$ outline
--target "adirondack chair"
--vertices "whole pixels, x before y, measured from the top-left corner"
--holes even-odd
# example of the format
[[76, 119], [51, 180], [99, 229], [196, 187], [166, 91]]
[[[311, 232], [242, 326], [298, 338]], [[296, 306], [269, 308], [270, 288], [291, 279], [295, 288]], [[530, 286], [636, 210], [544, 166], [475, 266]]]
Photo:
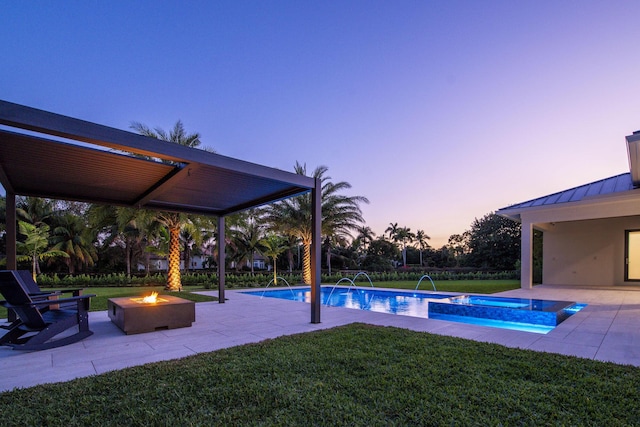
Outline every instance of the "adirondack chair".
[[[0, 293], [6, 301], [0, 301], [0, 305], [14, 311], [17, 316], [17, 320], [8, 326], [8, 332], [0, 338], [0, 345], [6, 345], [18, 350], [40, 350], [62, 346], [76, 342], [93, 334], [89, 329], [88, 320], [88, 311], [91, 297], [96, 295], [80, 295], [67, 298], [50, 299], [43, 294], [31, 296], [26, 288], [20, 275], [17, 271], [0, 271]], [[58, 335], [77, 326], [78, 332], [55, 339]]]
[[43, 291], [34, 280], [31, 271], [27, 270], [16, 270], [17, 276], [17, 280], [20, 281], [23, 286], [32, 297], [40, 295], [45, 295], [70, 293], [74, 296], [78, 296], [82, 294], [83, 288], [70, 288], [55, 290]]
[[[82, 294], [83, 288], [72, 288], [60, 290], [53, 290], [43, 291], [34, 280], [31, 272], [27, 270], [17, 270], [16, 280], [18, 280], [27, 291], [33, 300], [48, 299], [56, 299], [63, 294], [70, 293], [74, 296], [78, 296]], [[7, 321], [12, 323], [8, 326], [2, 325], [0, 327], [7, 329], [15, 322], [19, 320], [16, 314], [12, 309], [8, 309], [7, 317]], [[49, 308], [60, 308], [55, 306], [50, 307], [44, 307], [43, 310], [47, 310]]]

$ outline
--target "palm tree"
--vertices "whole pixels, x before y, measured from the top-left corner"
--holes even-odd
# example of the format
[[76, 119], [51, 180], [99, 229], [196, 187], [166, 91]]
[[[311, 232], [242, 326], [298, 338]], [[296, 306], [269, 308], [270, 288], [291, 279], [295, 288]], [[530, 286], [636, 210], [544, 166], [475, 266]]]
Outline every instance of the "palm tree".
[[[295, 266], [294, 259], [294, 249], [298, 249], [298, 259], [299, 257], [299, 253], [300, 241], [297, 236], [291, 235], [287, 235], [287, 256], [289, 268], [289, 272], [293, 271]], [[299, 259], [298, 262], [299, 264]]]
[[261, 250], [262, 254], [272, 259], [273, 265], [274, 285], [277, 285], [277, 258], [279, 255], [287, 250], [286, 240], [283, 238], [274, 234], [269, 234], [264, 238], [260, 240]]
[[403, 265], [405, 268], [407, 264], [406, 261], [406, 246], [407, 242], [411, 243], [415, 237], [415, 234], [411, 232], [410, 228], [406, 227], [402, 227], [397, 229], [394, 237], [394, 241], [400, 242], [402, 246], [402, 251]]
[[22, 242], [17, 242], [17, 248], [19, 252], [24, 252], [24, 254], [17, 257], [17, 262], [30, 261], [32, 265], [32, 272], [33, 280], [36, 281], [36, 275], [38, 266], [37, 261], [57, 257], [70, 257], [67, 253], [59, 250], [49, 249], [49, 234], [50, 228], [47, 224], [41, 223], [37, 226], [23, 221], [18, 221], [19, 229], [19, 233], [27, 238]]
[[[180, 256], [181, 252], [180, 237], [181, 227], [190, 220], [186, 215], [172, 212], [162, 212], [157, 215], [156, 220], [168, 229], [170, 237], [169, 250], [168, 275], [166, 289], [170, 291], [178, 291], [182, 289], [180, 273]], [[165, 141], [173, 142], [185, 146], [195, 148], [201, 144], [199, 133], [195, 133], [187, 134], [182, 123], [179, 119], [169, 133], [158, 127], [152, 129], [138, 122], [132, 122], [131, 128], [143, 135]]]
[[97, 252], [96, 248], [93, 244], [94, 240], [94, 231], [88, 227], [83, 218], [72, 213], [65, 212], [56, 216], [54, 222], [56, 223], [51, 240], [53, 244], [52, 249], [65, 252], [68, 256], [65, 260], [70, 274], [74, 274], [77, 267], [88, 266], [92, 266], [97, 259]]
[[347, 247], [347, 240], [345, 236], [341, 234], [327, 234], [324, 239], [324, 244], [327, 250], [326, 255], [326, 261], [328, 269], [328, 274], [331, 275], [332, 273], [331, 261], [332, 249], [333, 246], [336, 245], [343, 247]]
[[[356, 229], [359, 223], [364, 222], [359, 205], [361, 203], [369, 203], [367, 198], [360, 196], [346, 196], [339, 193], [340, 191], [351, 188], [350, 184], [343, 181], [336, 183], [332, 183], [326, 174], [329, 169], [325, 166], [318, 166], [311, 175], [322, 182], [321, 196], [322, 228], [322, 235], [348, 235], [349, 231]], [[311, 203], [311, 195], [307, 194], [277, 202], [268, 207], [266, 218], [280, 232], [300, 238], [303, 246], [303, 283], [311, 285], [311, 254], [312, 232]], [[306, 166], [296, 162], [294, 169], [297, 174], [306, 176]]]
[[415, 242], [419, 245], [420, 263], [421, 268], [423, 265], [423, 250], [429, 246], [426, 240], [430, 240], [430, 236], [429, 236], [422, 230], [418, 230], [415, 235]]
[[55, 211], [53, 203], [50, 200], [36, 197], [20, 197], [16, 204], [16, 216], [21, 220], [30, 224], [36, 225], [49, 222], [51, 217]]
[[357, 255], [356, 264], [360, 265], [363, 259], [366, 258], [366, 255], [368, 248], [373, 240], [375, 234], [370, 227], [363, 225], [357, 229], [358, 234], [356, 236], [351, 245], [353, 250]]
[[131, 275], [131, 269], [136, 257], [140, 257], [145, 252], [146, 240], [147, 236], [145, 232], [146, 224], [151, 215], [149, 211], [125, 207], [119, 207], [107, 205], [93, 205], [89, 208], [88, 215], [90, 224], [93, 229], [100, 230], [105, 237], [102, 243], [105, 246], [114, 245], [123, 248], [127, 275]]
[[396, 237], [398, 230], [398, 224], [397, 222], [395, 223], [390, 223], [385, 232], [389, 234], [389, 240], [394, 241], [396, 241]]
[[182, 288], [180, 270], [180, 263], [181, 251], [180, 236], [181, 228], [188, 220], [187, 216], [183, 214], [168, 212], [160, 212], [157, 216], [157, 221], [161, 224], [166, 227], [169, 232], [169, 245], [167, 283], [165, 289], [171, 291], [180, 291]]
[[182, 224], [180, 238], [183, 246], [184, 260], [184, 266], [187, 271], [190, 269], [191, 261], [193, 255], [197, 255], [202, 253], [203, 246], [207, 240], [211, 239], [212, 231], [215, 227], [211, 217], [199, 215], [188, 215], [188, 221]]
[[170, 236], [167, 228], [163, 226], [159, 226], [152, 230], [148, 236], [149, 240], [149, 245], [145, 249], [145, 253], [152, 254], [160, 258], [164, 258], [168, 260]]
[[361, 241], [363, 251], [367, 251], [366, 250], [368, 246], [376, 235], [369, 226], [364, 226], [364, 225], [357, 228], [358, 235], [355, 237]]
[[181, 145], [193, 148], [197, 148], [201, 145], [200, 134], [196, 132], [188, 135], [181, 120], [178, 120], [174, 125], [173, 129], [168, 133], [161, 128], [158, 127], [151, 129], [147, 126], [139, 122], [132, 122], [130, 127], [139, 133], [139, 134], [165, 141], [177, 143]]
[[240, 214], [235, 214], [239, 216], [237, 224], [232, 231], [233, 239], [235, 240], [238, 251], [238, 256], [239, 260], [247, 259], [249, 260], [252, 276], [254, 273], [254, 260], [255, 254], [259, 249], [260, 243], [264, 236], [264, 225], [261, 216], [261, 212], [256, 209], [249, 209], [246, 213]]
[[[51, 218], [55, 211], [53, 202], [51, 200], [37, 197], [21, 197], [17, 199], [16, 208], [16, 215], [18, 219], [26, 223], [36, 226], [51, 222]], [[36, 273], [40, 273], [40, 260], [44, 260], [39, 257], [35, 257], [34, 260]]]

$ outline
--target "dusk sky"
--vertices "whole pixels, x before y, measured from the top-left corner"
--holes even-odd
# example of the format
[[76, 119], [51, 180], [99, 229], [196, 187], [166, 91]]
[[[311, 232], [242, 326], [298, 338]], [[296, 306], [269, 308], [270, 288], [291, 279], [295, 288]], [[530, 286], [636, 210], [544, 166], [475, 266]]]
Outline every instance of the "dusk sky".
[[333, 181], [348, 181], [353, 187], [348, 194], [366, 196], [371, 204], [362, 206], [367, 225], [380, 236], [391, 222], [428, 233], [435, 248], [445, 245], [449, 236], [469, 229], [473, 220], [502, 207], [629, 171], [624, 137], [640, 128], [640, 1], [454, 1], [79, 1], [7, 1], [0, 3], [0, 99], [127, 130], [133, 120], [169, 130], [179, 118], [188, 130], [200, 132], [204, 144], [220, 154], [291, 171], [296, 161], [307, 164], [308, 171], [325, 164]]

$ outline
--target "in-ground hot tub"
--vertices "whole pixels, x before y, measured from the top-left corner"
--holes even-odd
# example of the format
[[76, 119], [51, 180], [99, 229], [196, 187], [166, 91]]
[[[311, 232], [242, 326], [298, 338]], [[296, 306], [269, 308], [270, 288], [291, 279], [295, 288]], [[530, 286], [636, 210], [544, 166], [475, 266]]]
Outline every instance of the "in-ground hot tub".
[[108, 299], [108, 314], [112, 322], [127, 334], [133, 334], [186, 327], [190, 327], [195, 320], [195, 302], [168, 295], [162, 295], [153, 303], [144, 303], [142, 298], [134, 298], [128, 297], [112, 298]]
[[565, 301], [556, 301], [487, 296], [481, 295], [460, 295], [437, 301], [429, 301], [429, 318], [448, 319], [442, 316], [461, 317], [468, 317], [516, 322], [547, 326], [551, 328], [555, 327], [574, 313], [573, 308], [578, 303]]

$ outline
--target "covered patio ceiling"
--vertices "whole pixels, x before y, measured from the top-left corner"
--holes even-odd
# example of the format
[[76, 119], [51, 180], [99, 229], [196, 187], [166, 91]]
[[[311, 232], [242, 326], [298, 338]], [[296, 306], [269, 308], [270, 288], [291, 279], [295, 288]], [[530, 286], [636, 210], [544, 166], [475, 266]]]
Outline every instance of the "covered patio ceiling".
[[[52, 198], [221, 216], [310, 191], [315, 185], [313, 178], [295, 174], [144, 136], [0, 100], [0, 124], [18, 130], [0, 129], [0, 181], [7, 191], [20, 195]], [[157, 159], [152, 161], [135, 155]], [[64, 138], [50, 139], [47, 135]]]
[[[0, 182], [7, 192], [7, 269], [15, 269], [15, 195], [40, 197], [215, 216], [219, 218], [220, 241], [224, 242], [224, 217], [229, 214], [308, 192], [312, 192], [313, 208], [312, 216], [314, 234], [312, 248], [312, 323], [320, 322], [320, 259], [321, 183], [316, 179], [232, 158], [33, 108], [0, 100]], [[217, 263], [222, 267], [220, 285], [221, 302], [224, 302], [224, 257]]]

